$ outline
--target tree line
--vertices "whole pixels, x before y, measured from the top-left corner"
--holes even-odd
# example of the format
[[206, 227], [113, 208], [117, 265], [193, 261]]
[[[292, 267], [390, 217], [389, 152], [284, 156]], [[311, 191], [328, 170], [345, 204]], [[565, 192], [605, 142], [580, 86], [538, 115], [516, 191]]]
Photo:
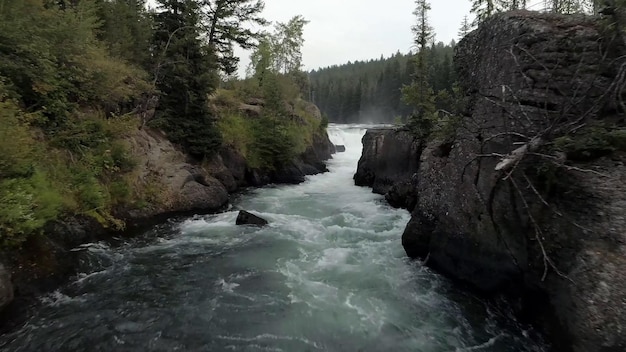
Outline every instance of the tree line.
[[[409, 85], [415, 73], [414, 54], [410, 52], [406, 54], [398, 52], [387, 58], [383, 57], [366, 61], [358, 61], [314, 70], [309, 73], [311, 85], [309, 96], [312, 101], [317, 104], [322, 112], [327, 115], [330, 121], [339, 123], [376, 122], [390, 123], [403, 121], [413, 112], [413, 107], [402, 99], [402, 87]], [[431, 63], [427, 73], [427, 80], [436, 92], [440, 93], [439, 105], [444, 108], [446, 96], [452, 94], [455, 80], [455, 75], [452, 60], [456, 43], [452, 41], [447, 44], [440, 42], [429, 42], [424, 50]]]

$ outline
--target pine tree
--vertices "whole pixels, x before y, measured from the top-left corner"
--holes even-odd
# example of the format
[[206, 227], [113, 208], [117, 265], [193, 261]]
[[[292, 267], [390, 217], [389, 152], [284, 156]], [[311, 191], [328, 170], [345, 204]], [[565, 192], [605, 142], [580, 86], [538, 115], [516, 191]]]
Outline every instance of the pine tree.
[[412, 83], [408, 86], [403, 87], [402, 91], [404, 101], [415, 108], [413, 115], [409, 121], [409, 125], [419, 134], [424, 136], [429, 133], [432, 124], [431, 119], [435, 109], [433, 92], [429, 82], [430, 66], [428, 59], [427, 45], [433, 37], [433, 32], [428, 20], [428, 12], [431, 8], [429, 3], [424, 0], [416, 0], [416, 8], [413, 14], [416, 16], [417, 22], [412, 28], [415, 37], [414, 42], [418, 48], [415, 57], [415, 70]]
[[495, 0], [472, 0], [472, 6], [470, 11], [476, 15], [476, 17], [473, 24], [477, 24], [481, 23], [485, 20], [491, 16], [496, 13], [497, 10]]
[[105, 42], [110, 53], [114, 56], [125, 59], [128, 61], [141, 66], [147, 66], [149, 60], [150, 50], [150, 39], [152, 35], [152, 26], [151, 19], [145, 8], [146, 4], [146, 0], [97, 0], [99, 7], [99, 15], [102, 20], [102, 24], [98, 35], [99, 39]]
[[185, 147], [189, 153], [201, 157], [212, 153], [221, 142], [219, 134], [209, 110], [207, 99], [213, 88], [212, 84], [215, 80], [215, 72], [211, 70], [211, 57], [201, 41], [200, 14], [199, 3], [193, 0], [159, 0], [159, 11], [155, 15], [154, 50], [159, 56], [155, 72], [156, 86], [161, 93], [156, 119], [166, 131], [170, 140]]
[[557, 13], [568, 14], [579, 13], [584, 11], [584, 5], [581, 1], [577, 0], [551, 0], [551, 11]]
[[471, 23], [470, 23], [467, 15], [465, 15], [462, 22], [461, 26], [458, 33], [459, 37], [462, 38], [466, 36], [472, 29], [472, 27]]
[[263, 1], [259, 0], [201, 0], [203, 5], [203, 16], [202, 21], [205, 29], [208, 46], [214, 56], [215, 67], [229, 75], [236, 71], [239, 60], [239, 58], [234, 56], [233, 45], [236, 44], [245, 49], [252, 49], [255, 45], [255, 40], [260, 39], [262, 33], [249, 28], [256, 26], [264, 26], [268, 24], [266, 20], [259, 16], [265, 6]]
[[522, 9], [526, 8], [526, 0], [499, 0], [499, 4], [501, 9], [504, 10], [513, 10]]

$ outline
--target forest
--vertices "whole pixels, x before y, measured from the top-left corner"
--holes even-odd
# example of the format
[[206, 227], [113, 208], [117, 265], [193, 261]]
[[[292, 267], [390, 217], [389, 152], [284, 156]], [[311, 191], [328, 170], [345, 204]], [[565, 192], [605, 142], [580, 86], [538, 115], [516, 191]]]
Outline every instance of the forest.
[[[310, 73], [311, 87], [311, 100], [318, 105], [321, 111], [328, 116], [329, 121], [339, 123], [391, 123], [404, 121], [412, 112], [412, 107], [403, 100], [401, 91], [402, 87], [410, 84], [414, 73], [413, 53], [403, 54], [398, 52], [390, 57], [344, 64], [315, 70]], [[452, 94], [455, 80], [452, 59], [456, 43], [453, 41], [447, 45], [442, 42], [431, 43], [426, 50], [431, 67], [428, 78], [430, 86], [440, 95], [439, 104], [443, 109], [446, 105], [445, 96]]]

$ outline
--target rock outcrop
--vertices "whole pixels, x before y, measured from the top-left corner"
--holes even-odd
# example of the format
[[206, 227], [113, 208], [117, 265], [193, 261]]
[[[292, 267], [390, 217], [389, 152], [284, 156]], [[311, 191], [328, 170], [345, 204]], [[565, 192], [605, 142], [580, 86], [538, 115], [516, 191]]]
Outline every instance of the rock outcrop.
[[360, 158], [354, 179], [356, 185], [372, 187], [375, 193], [384, 194], [388, 202], [394, 206], [406, 208], [412, 210], [415, 204], [414, 193], [414, 184], [419, 165], [424, 143], [404, 128], [369, 129], [362, 139], [363, 147], [362, 157]]
[[[565, 136], [575, 137], [587, 125], [609, 121], [616, 126], [624, 126], [623, 112], [609, 98], [620, 93], [614, 70], [624, 64], [623, 47], [606, 41], [594, 19], [519, 11], [494, 16], [460, 42], [455, 59], [460, 82], [468, 95], [467, 111], [452, 141], [419, 141], [403, 130], [369, 131], [363, 139], [364, 153], [355, 179], [358, 184], [371, 186], [394, 204], [412, 209], [412, 217], [401, 238], [408, 256], [426, 259], [428, 266], [486, 293], [505, 293], [520, 300], [524, 308], [549, 334], [556, 350], [591, 351], [626, 351], [626, 155], [620, 151], [595, 155], [579, 161], [554, 151], [554, 141]], [[516, 149], [522, 151], [521, 157], [508, 163], [501, 162]]]
[[228, 201], [228, 187], [233, 189], [234, 177], [232, 181], [225, 179], [222, 183], [211, 174], [197, 162], [190, 161], [188, 156], [166, 139], [164, 135], [157, 131], [146, 128], [142, 128], [128, 139], [131, 153], [138, 162], [136, 183], [145, 189], [156, 188], [155, 201], [139, 209], [130, 209], [127, 214], [122, 214], [124, 218], [135, 219], [148, 218], [160, 214], [172, 212], [205, 211], [214, 211], [225, 205]]
[[241, 210], [238, 215], [236, 219], [236, 225], [245, 225], [264, 226], [268, 224], [268, 221], [258, 216], [244, 210]]

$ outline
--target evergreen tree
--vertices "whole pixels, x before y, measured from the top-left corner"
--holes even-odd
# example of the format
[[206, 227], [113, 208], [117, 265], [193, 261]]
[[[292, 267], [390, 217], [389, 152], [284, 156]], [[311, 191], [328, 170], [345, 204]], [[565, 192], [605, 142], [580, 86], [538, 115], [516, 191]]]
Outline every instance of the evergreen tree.
[[524, 9], [526, 6], [526, 0], [501, 0], [499, 1], [500, 7], [504, 10], [511, 10]]
[[255, 26], [265, 26], [268, 22], [260, 16], [265, 6], [263, 1], [259, 0], [201, 0], [203, 4], [203, 21], [205, 28], [208, 46], [215, 57], [214, 61], [215, 65], [214, 67], [228, 74], [230, 74], [236, 71], [239, 60], [240, 59], [234, 56], [233, 45], [236, 44], [245, 49], [252, 49], [255, 45], [255, 39], [261, 38], [261, 32], [249, 28]]
[[413, 80], [410, 85], [403, 87], [403, 98], [405, 102], [414, 107], [415, 111], [409, 121], [409, 125], [420, 135], [428, 134], [431, 128], [433, 116], [435, 112], [435, 108], [433, 90], [428, 78], [429, 74], [430, 66], [428, 59], [427, 45], [433, 36], [432, 28], [429, 23], [428, 18], [428, 12], [431, 8], [429, 3], [425, 0], [417, 0], [414, 14], [417, 20], [417, 24], [412, 27], [415, 38], [415, 44], [419, 47], [415, 57], [415, 71], [413, 76]]
[[471, 23], [470, 23], [467, 15], [465, 15], [462, 22], [461, 26], [458, 33], [459, 38], [463, 38], [464, 37], [472, 30], [472, 26]]
[[154, 50], [159, 56], [155, 76], [156, 86], [161, 93], [156, 121], [161, 123], [171, 141], [182, 145], [192, 154], [200, 157], [212, 153], [220, 143], [220, 135], [216, 128], [208, 107], [208, 96], [214, 88], [212, 85], [215, 79], [210, 53], [201, 41], [200, 14], [199, 2], [192, 0], [159, 0], [159, 10], [155, 15]]
[[579, 13], [584, 11], [584, 5], [582, 1], [576, 0], [551, 0], [551, 11], [557, 13], [568, 14]]
[[146, 10], [146, 0], [98, 0], [99, 10], [98, 12], [102, 22], [98, 35], [99, 39], [105, 42], [110, 53], [114, 56], [125, 59], [130, 62], [145, 67], [148, 65], [150, 52], [150, 41], [152, 34], [152, 25], [150, 16]]
[[496, 3], [497, 0], [472, 0], [472, 6], [470, 11], [476, 15], [474, 23], [475, 24], [483, 23], [482, 22], [494, 14], [499, 10]]

